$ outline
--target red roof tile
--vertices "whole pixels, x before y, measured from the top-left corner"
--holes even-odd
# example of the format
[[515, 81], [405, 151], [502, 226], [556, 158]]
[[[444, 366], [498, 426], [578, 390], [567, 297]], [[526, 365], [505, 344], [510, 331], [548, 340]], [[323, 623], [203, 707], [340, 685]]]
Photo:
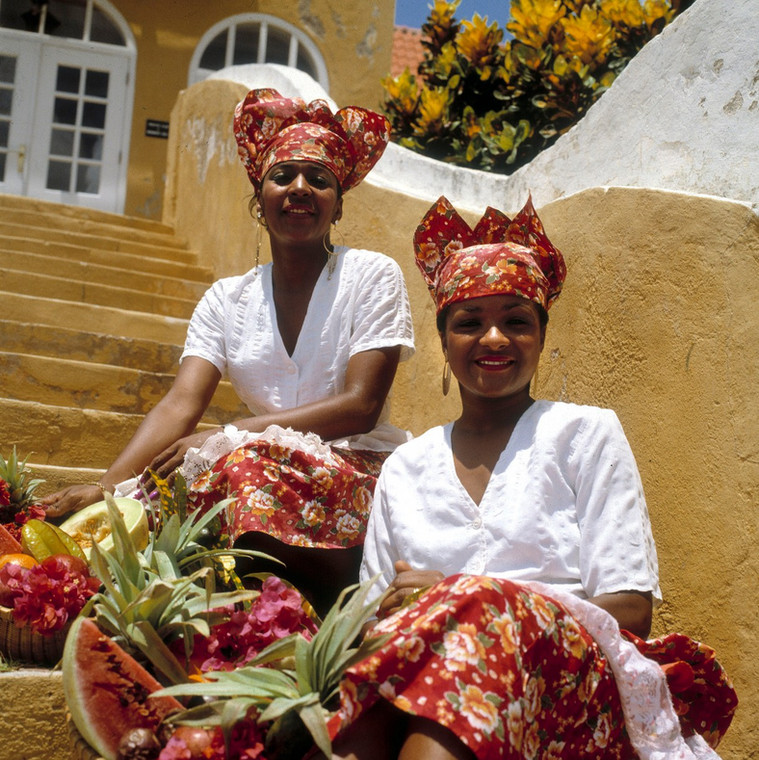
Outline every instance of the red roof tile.
[[407, 66], [412, 74], [416, 74], [418, 66], [422, 60], [424, 50], [421, 44], [422, 34], [421, 30], [402, 26], [395, 26], [394, 31], [391, 70], [391, 76], [398, 77]]

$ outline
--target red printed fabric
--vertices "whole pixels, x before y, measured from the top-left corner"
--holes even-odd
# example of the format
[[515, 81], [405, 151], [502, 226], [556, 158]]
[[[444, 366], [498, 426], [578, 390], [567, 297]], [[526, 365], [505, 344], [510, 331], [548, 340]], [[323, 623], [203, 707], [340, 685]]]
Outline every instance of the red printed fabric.
[[236, 498], [227, 528], [233, 541], [246, 532], [263, 532], [287, 544], [313, 548], [347, 548], [363, 544], [376, 478], [388, 452], [360, 451], [332, 448], [329, 460], [312, 453], [264, 440], [257, 440], [235, 450], [218, 460], [214, 466], [193, 483], [189, 490], [188, 501], [197, 508], [206, 509], [228, 497]]
[[637, 758], [626, 734], [620, 698], [609, 665], [591, 636], [559, 603], [507, 580], [457, 574], [432, 587], [418, 601], [378, 624], [376, 634], [392, 632], [390, 640], [376, 653], [348, 670], [341, 685], [341, 728], [346, 727], [381, 696], [409, 714], [426, 717], [448, 728], [480, 758], [540, 758], [546, 760], [589, 758]]
[[665, 673], [673, 704], [679, 718], [683, 735], [687, 737], [696, 733], [700, 734], [715, 749], [729, 727], [738, 704], [737, 694], [727, 674], [717, 660], [715, 651], [706, 645], [679, 633], [670, 634], [661, 638], [645, 641], [625, 631], [625, 636], [629, 638], [643, 655], [659, 664]]

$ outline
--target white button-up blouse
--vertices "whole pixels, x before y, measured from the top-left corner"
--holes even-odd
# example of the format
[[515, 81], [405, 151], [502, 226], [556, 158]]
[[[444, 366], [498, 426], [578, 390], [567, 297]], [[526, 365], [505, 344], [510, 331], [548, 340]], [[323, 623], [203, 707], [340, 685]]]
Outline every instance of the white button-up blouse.
[[[326, 265], [315, 285], [301, 331], [292, 356], [286, 351], [278, 329], [272, 289], [272, 266], [268, 264], [238, 276], [221, 279], [211, 286], [197, 306], [191, 319], [182, 358], [195, 355], [211, 362], [232, 384], [240, 398], [254, 415], [301, 406], [342, 392], [348, 361], [354, 354], [371, 349], [402, 346], [401, 360], [408, 358], [414, 351], [412, 321], [404, 279], [397, 262], [378, 252], [338, 247], [336, 265], [331, 275]], [[389, 408], [387, 401], [373, 433], [348, 439], [352, 447], [387, 450], [406, 440], [408, 436], [388, 423]]]
[[456, 475], [451, 446], [451, 425], [434, 428], [398, 449], [384, 462], [367, 531], [361, 575], [362, 581], [381, 574], [377, 589], [384, 590], [394, 577], [393, 562], [403, 559], [415, 569], [440, 570], [446, 576], [461, 572], [552, 584], [583, 598], [623, 590], [650, 591], [660, 599], [657, 556], [637, 465], [616, 414], [610, 410], [557, 402], [535, 401], [521, 417], [495, 467], [480, 504], [475, 504]]

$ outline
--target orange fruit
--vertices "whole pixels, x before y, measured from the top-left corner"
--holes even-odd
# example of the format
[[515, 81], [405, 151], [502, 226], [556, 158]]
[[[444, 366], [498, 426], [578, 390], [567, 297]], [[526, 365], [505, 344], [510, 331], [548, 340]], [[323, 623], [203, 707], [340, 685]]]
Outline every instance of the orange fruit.
[[26, 568], [31, 568], [39, 563], [30, 555], [23, 553], [11, 553], [0, 556], [0, 567], [1, 567], [7, 564], [16, 564]]

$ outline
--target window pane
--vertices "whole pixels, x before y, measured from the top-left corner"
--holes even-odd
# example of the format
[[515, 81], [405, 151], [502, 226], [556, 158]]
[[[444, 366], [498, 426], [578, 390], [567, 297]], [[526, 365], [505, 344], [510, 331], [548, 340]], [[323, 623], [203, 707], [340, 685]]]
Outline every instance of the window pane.
[[67, 130], [53, 129], [51, 135], [51, 141], [50, 154], [58, 156], [66, 156], [73, 157], [74, 136], [74, 132]]
[[93, 128], [103, 129], [105, 125], [106, 108], [106, 104], [100, 103], [84, 102], [83, 113], [82, 126]]
[[56, 92], [78, 93], [81, 73], [79, 68], [64, 66], [59, 66], [57, 71], [56, 88]]
[[102, 149], [103, 139], [102, 134], [82, 133], [80, 137], [79, 158], [102, 160]]
[[105, 71], [98, 71], [88, 70], [86, 74], [85, 85], [85, 95], [96, 97], [107, 98], [108, 92], [109, 76], [109, 72]]
[[228, 30], [225, 30], [212, 40], [206, 48], [200, 60], [200, 67], [216, 71], [224, 67], [226, 47], [227, 44]]
[[96, 165], [79, 165], [77, 172], [77, 176], [76, 191], [80, 193], [88, 193], [95, 194], [99, 192], [100, 172], [100, 167]]
[[237, 64], [256, 63], [258, 55], [260, 27], [258, 23], [238, 24], [235, 30], [235, 38], [233, 58], [233, 63]]
[[0, 56], [0, 82], [11, 84], [13, 84], [15, 80], [16, 58], [9, 56]]
[[304, 47], [299, 44], [298, 49], [297, 62], [296, 67], [300, 70], [310, 75], [312, 78], [317, 79], [317, 73], [316, 68], [311, 57]]
[[[56, 20], [59, 24], [54, 31], [55, 36], [60, 37], [66, 37], [76, 39], [84, 39], [84, 27], [86, 4], [86, 0], [57, 0], [50, 5], [54, 8], [55, 14], [52, 18]], [[48, 10], [48, 18], [52, 21], [50, 10]]]
[[126, 41], [121, 32], [103, 12], [98, 8], [94, 6], [90, 34], [90, 38], [92, 41], [121, 46], [126, 46]]
[[47, 189], [55, 190], [68, 191], [69, 189], [71, 173], [71, 164], [68, 162], [54, 161], [50, 161], [48, 167], [48, 172], [46, 185]]
[[9, 130], [10, 124], [8, 121], [2, 120], [0, 123], [0, 147], [7, 148], [9, 143]]
[[5, 88], [0, 88], [0, 115], [5, 115], [10, 116], [12, 103], [13, 91]]
[[23, 16], [30, 12], [30, 3], [26, 0], [2, 0], [0, 3], [0, 27], [33, 31], [37, 31], [39, 20], [31, 18], [31, 13], [28, 19]]
[[76, 122], [77, 106], [77, 100], [56, 97], [54, 104], [54, 114], [53, 121], [57, 124], [65, 124], [74, 125]]
[[288, 58], [290, 39], [291, 35], [286, 31], [269, 26], [268, 31], [266, 50], [266, 62], [288, 65]]

